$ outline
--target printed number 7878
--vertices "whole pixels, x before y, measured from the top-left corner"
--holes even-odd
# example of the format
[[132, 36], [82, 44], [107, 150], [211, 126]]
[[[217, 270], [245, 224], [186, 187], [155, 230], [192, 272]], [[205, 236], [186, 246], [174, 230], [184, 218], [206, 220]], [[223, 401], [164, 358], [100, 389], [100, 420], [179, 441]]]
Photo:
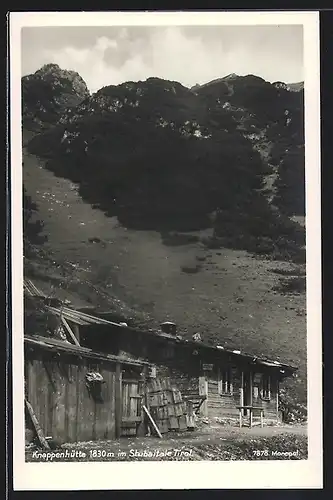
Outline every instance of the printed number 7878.
[[256, 456], [268, 456], [269, 454], [268, 450], [253, 450], [253, 454]]

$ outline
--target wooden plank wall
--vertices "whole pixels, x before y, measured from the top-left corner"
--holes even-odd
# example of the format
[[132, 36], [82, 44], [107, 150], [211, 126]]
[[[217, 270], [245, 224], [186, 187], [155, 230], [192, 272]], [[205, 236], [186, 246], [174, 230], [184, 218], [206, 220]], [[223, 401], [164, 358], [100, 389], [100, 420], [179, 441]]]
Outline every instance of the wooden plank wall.
[[115, 439], [115, 366], [110, 363], [99, 363], [98, 370], [102, 375], [105, 381], [102, 385], [102, 403], [96, 402], [89, 394], [86, 384], [85, 375], [91, 368], [89, 361], [72, 356], [55, 358], [35, 351], [33, 356], [26, 360], [26, 375], [27, 397], [35, 412], [45, 436], [50, 436], [62, 443], [69, 442], [102, 439]]
[[237, 416], [238, 412], [237, 408], [240, 404], [240, 395], [241, 377], [240, 373], [235, 370], [233, 384], [233, 395], [220, 395], [218, 392], [218, 380], [217, 367], [215, 366], [213, 372], [203, 372], [194, 364], [192, 359], [192, 370], [191, 365], [183, 364], [187, 371], [186, 373], [173, 365], [165, 366], [157, 366], [157, 377], [162, 378], [169, 377], [173, 385], [178, 388], [185, 399], [197, 398], [204, 392], [200, 388], [200, 381], [206, 380], [205, 387], [208, 387], [207, 400], [201, 407], [201, 414], [214, 417], [217, 416]]
[[164, 359], [163, 361], [156, 365], [156, 373], [158, 378], [169, 378], [173, 386], [180, 390], [183, 396], [187, 398], [194, 397], [198, 397], [199, 393], [199, 382], [200, 366], [197, 357], [192, 356], [188, 349], [183, 349], [180, 347], [176, 349], [175, 354], [172, 358], [168, 360]]
[[206, 372], [206, 375], [208, 383], [208, 391], [207, 406], [208, 416], [213, 417], [231, 417], [238, 416], [238, 411], [237, 407], [240, 403], [241, 372], [235, 368], [232, 369], [233, 373], [233, 390], [232, 395], [228, 394], [220, 395], [218, 389], [218, 372], [215, 364], [213, 372]]
[[157, 377], [161, 379], [166, 378], [170, 379], [172, 385], [179, 389], [184, 397], [199, 396], [199, 380], [198, 376], [190, 373], [184, 373], [176, 369], [171, 367], [159, 366], [156, 371]]
[[[205, 362], [214, 364], [214, 371], [205, 373], [201, 369], [202, 355], [193, 355], [196, 350], [193, 346], [176, 345], [171, 342], [167, 343], [162, 339], [157, 337], [148, 339], [146, 335], [138, 333], [134, 335], [132, 331], [124, 329], [117, 337], [119, 352], [123, 352], [132, 356], [148, 360], [156, 365], [156, 375], [159, 379], [168, 378], [175, 387], [179, 389], [184, 399], [198, 398], [202, 391], [199, 378], [205, 377], [208, 387], [207, 401], [201, 407], [201, 413], [210, 416], [220, 416], [233, 417], [238, 415], [238, 407], [241, 403], [241, 364], [234, 368], [233, 387], [233, 395], [218, 395], [218, 384], [217, 363], [224, 363], [207, 351]], [[272, 383], [271, 401], [264, 401], [254, 398], [253, 404], [264, 407], [268, 416], [275, 417], [277, 404], [276, 391]], [[226, 357], [224, 366], [228, 366], [229, 361]]]
[[[232, 367], [233, 375], [233, 390], [232, 395], [226, 394], [221, 396], [218, 391], [218, 376], [217, 369], [215, 369], [211, 372], [206, 372], [206, 378], [208, 382], [207, 412], [209, 417], [234, 417], [238, 416], [238, 411], [237, 406], [241, 405], [242, 373], [241, 367]], [[263, 407], [265, 411], [264, 414], [267, 419], [278, 419], [277, 408], [277, 402], [278, 382], [271, 376], [271, 395], [270, 400], [263, 400], [260, 396], [260, 385], [254, 382], [252, 388], [252, 402], [253, 406]]]
[[[228, 394], [220, 395], [218, 391], [218, 373], [216, 364], [211, 372], [204, 372], [193, 365], [191, 370], [191, 364], [184, 364], [182, 369], [178, 368], [177, 363], [173, 363], [158, 365], [156, 371], [158, 379], [169, 378], [172, 384], [180, 390], [184, 399], [194, 399], [203, 393], [201, 385], [204, 381], [205, 391], [207, 390], [207, 399], [201, 407], [200, 414], [211, 417], [238, 417], [239, 410], [236, 408], [241, 405], [242, 399], [241, 395], [242, 389], [242, 367], [232, 367], [233, 377], [233, 390], [232, 395]], [[259, 390], [256, 398], [256, 393], [255, 386], [253, 386], [253, 398], [252, 402], [254, 406], [259, 406], [265, 408], [265, 417], [271, 419], [277, 418], [277, 393], [278, 389], [277, 382], [272, 379], [271, 388], [271, 397], [269, 401], [261, 400]], [[186, 366], [186, 373], [183, 371]]]
[[119, 350], [117, 354], [124, 353], [133, 357], [148, 360], [156, 365], [157, 371], [157, 376], [161, 378], [165, 377], [169, 377], [173, 385], [176, 385], [179, 390], [184, 394], [192, 395], [198, 395], [198, 373], [199, 361], [198, 357], [192, 355], [192, 350], [186, 346], [176, 345], [172, 342], [166, 342], [165, 339], [155, 336], [147, 336], [146, 334], [134, 333], [124, 329], [118, 339]]

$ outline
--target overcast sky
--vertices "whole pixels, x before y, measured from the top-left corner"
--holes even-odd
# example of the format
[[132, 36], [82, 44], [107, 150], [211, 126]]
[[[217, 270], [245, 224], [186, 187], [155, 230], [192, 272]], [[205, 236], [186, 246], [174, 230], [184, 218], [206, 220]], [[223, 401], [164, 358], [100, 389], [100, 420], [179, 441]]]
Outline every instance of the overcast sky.
[[22, 29], [22, 75], [33, 73], [45, 63], [57, 63], [60, 67], [77, 71], [87, 83], [89, 90], [93, 92], [106, 85], [116, 85], [125, 81], [143, 80], [153, 76], [178, 81], [188, 87], [233, 73], [241, 75], [253, 74], [270, 81], [298, 82], [303, 80], [303, 34], [301, 25], [259, 26], [227, 26], [145, 27], [35, 27]]

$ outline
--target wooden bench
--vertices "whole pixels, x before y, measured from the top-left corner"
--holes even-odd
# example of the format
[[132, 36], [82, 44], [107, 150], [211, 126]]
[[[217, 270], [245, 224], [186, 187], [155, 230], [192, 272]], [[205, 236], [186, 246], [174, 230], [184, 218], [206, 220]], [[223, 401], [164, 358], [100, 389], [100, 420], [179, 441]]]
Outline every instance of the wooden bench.
[[239, 414], [239, 427], [241, 428], [243, 425], [244, 410], [248, 410], [249, 412], [249, 427], [251, 428], [253, 424], [253, 412], [260, 411], [260, 426], [263, 427], [264, 408], [260, 407], [250, 406], [238, 406]]

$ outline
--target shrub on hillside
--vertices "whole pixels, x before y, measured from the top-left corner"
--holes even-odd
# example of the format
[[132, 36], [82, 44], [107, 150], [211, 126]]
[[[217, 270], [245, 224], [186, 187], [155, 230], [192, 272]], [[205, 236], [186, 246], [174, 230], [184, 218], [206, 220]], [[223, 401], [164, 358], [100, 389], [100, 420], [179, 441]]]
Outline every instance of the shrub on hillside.
[[301, 423], [307, 421], [307, 406], [305, 403], [297, 401], [290, 393], [287, 389], [280, 389], [279, 398], [279, 409], [282, 415], [283, 422], [288, 423]]
[[281, 212], [289, 216], [305, 214], [305, 160], [304, 145], [293, 149], [284, 155], [280, 163], [276, 183], [275, 181], [276, 194], [273, 199], [273, 203], [278, 206]]
[[258, 195], [251, 206], [244, 205], [241, 210], [229, 211], [219, 211], [215, 223], [215, 236], [208, 242], [208, 246], [217, 245], [246, 250], [251, 253], [264, 255], [273, 260], [282, 260], [298, 262], [302, 263], [305, 258], [305, 251], [303, 248], [305, 237], [305, 231], [301, 226], [294, 222], [289, 220], [286, 216], [282, 216], [272, 211]]
[[302, 276], [298, 277], [294, 277], [283, 279], [282, 277], [279, 281], [279, 284], [273, 287], [274, 290], [284, 294], [300, 294], [305, 292], [306, 286], [306, 278], [305, 276]]
[[270, 269], [271, 272], [279, 275], [286, 276], [301, 276], [305, 275], [305, 270], [300, 267], [296, 267], [298, 268], [289, 269], [279, 268], [274, 268]]
[[27, 256], [32, 253], [32, 247], [35, 245], [40, 245], [44, 243], [47, 238], [43, 231], [44, 223], [40, 220], [35, 218], [37, 214], [38, 210], [37, 205], [32, 201], [31, 197], [27, 195], [25, 189], [23, 189], [23, 233], [24, 255]]
[[189, 264], [187, 265], [182, 265], [181, 268], [182, 272], [189, 274], [194, 274], [199, 272], [202, 266], [199, 264]]
[[173, 232], [169, 232], [165, 233], [163, 231], [161, 235], [163, 243], [168, 246], [178, 246], [185, 245], [198, 242], [199, 241], [199, 237], [195, 235], [183, 233]]

